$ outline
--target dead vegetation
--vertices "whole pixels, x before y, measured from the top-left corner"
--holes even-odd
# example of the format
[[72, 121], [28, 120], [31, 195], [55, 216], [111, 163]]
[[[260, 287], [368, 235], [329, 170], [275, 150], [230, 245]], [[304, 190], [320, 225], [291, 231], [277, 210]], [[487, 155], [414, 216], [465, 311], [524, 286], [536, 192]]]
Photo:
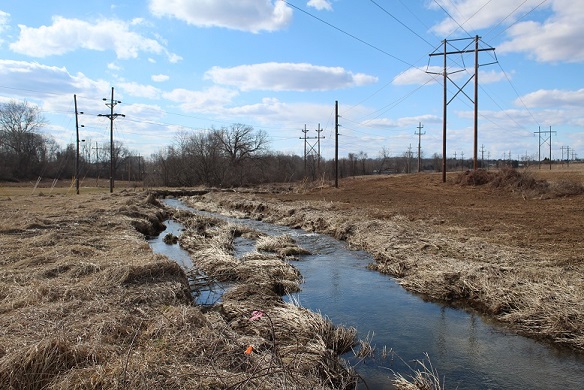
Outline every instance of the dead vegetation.
[[[235, 228], [219, 226], [214, 220], [204, 220], [192, 225], [192, 249], [199, 254], [207, 254], [218, 260], [217, 275], [246, 282], [225, 297], [223, 307], [208, 312], [193, 304], [186, 274], [177, 264], [152, 253], [143, 235], [158, 232], [166, 213], [152, 196], [124, 192], [111, 195], [49, 196], [23, 196], [0, 199], [3, 211], [0, 221], [0, 389], [115, 389], [180, 388], [199, 389], [222, 388], [347, 388], [354, 384], [354, 376], [338, 357], [338, 353], [354, 343], [355, 330], [335, 327], [323, 317], [282, 301], [280, 293], [296, 287], [300, 275], [276, 254], [256, 254], [237, 263], [227, 257], [233, 235], [241, 233]], [[254, 321], [249, 320], [254, 310], [261, 310], [266, 316]]]
[[[346, 241], [353, 246], [370, 252], [377, 259], [373, 269], [395, 276], [400, 284], [411, 291], [433, 300], [471, 308], [487, 314], [523, 334], [584, 351], [584, 287], [582, 249], [576, 234], [573, 242], [568, 230], [558, 230], [559, 237], [550, 237], [537, 245], [525, 245], [526, 234], [541, 236], [551, 228], [551, 221], [539, 218], [537, 213], [543, 212], [543, 205], [523, 205], [526, 199], [498, 192], [492, 196], [487, 192], [472, 192], [473, 199], [468, 210], [477, 209], [477, 202], [486, 219], [484, 230], [457, 219], [455, 223], [444, 222], [447, 218], [437, 210], [423, 209], [432, 216], [423, 220], [405, 214], [386, 212], [382, 215], [370, 199], [373, 187], [369, 184], [355, 181], [347, 191], [365, 190], [359, 193], [348, 194], [342, 189], [320, 190], [313, 194], [236, 194], [218, 193], [189, 199], [192, 204], [211, 210], [239, 215], [327, 234]], [[553, 188], [557, 185], [550, 181], [546, 186], [537, 180], [508, 171], [497, 174], [486, 182], [509, 188], [531, 189]], [[558, 207], [573, 206], [575, 215], [564, 215], [565, 222], [581, 213], [583, 203], [581, 195], [576, 195]], [[388, 178], [387, 190], [390, 197], [395, 189], [396, 179]], [[349, 195], [359, 198], [359, 204], [349, 204], [342, 202]], [[515, 216], [523, 206], [531, 212], [516, 219], [505, 215]], [[496, 213], [497, 219], [488, 224], [488, 213]], [[427, 202], [436, 197], [436, 190], [431, 188]], [[530, 223], [539, 221], [544, 230], [540, 231]], [[545, 201], [546, 197], [538, 197], [532, 202]], [[450, 197], [449, 202], [456, 207], [456, 200]], [[493, 224], [500, 225], [503, 229], [493, 229]], [[447, 190], [455, 193], [451, 183]], [[469, 191], [459, 187], [458, 193]], [[378, 184], [382, 179], [371, 178]], [[530, 218], [526, 225], [522, 218]], [[489, 206], [496, 199], [496, 205]]]
[[533, 172], [525, 170], [522, 171], [507, 167], [493, 171], [481, 170], [468, 170], [457, 175], [454, 180], [456, 184], [467, 185], [480, 186], [484, 185], [513, 192], [518, 191], [527, 196], [534, 197], [538, 196], [544, 198], [571, 196], [584, 194], [584, 184], [569, 180], [561, 180], [551, 183], [544, 179], [540, 179], [536, 178]]

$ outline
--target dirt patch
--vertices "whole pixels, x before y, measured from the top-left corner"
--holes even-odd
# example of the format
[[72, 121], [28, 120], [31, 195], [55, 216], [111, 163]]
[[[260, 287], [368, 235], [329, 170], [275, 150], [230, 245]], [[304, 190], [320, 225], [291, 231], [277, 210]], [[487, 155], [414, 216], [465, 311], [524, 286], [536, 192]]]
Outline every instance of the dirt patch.
[[245, 216], [331, 235], [372, 253], [376, 259], [375, 270], [395, 276], [402, 286], [429, 299], [473, 308], [489, 315], [521, 333], [584, 351], [584, 255], [581, 242], [581, 233], [584, 228], [584, 195], [579, 191], [557, 191], [558, 186], [579, 189], [584, 182], [584, 171], [571, 166], [568, 172], [530, 171], [526, 177], [509, 172], [486, 179], [478, 185], [462, 180], [458, 174], [449, 174], [447, 183], [442, 183], [440, 175], [429, 174], [361, 177], [342, 180], [339, 188], [328, 186], [310, 189], [286, 186], [284, 192], [274, 187], [255, 192], [215, 193], [189, 199], [198, 206], [238, 216]]

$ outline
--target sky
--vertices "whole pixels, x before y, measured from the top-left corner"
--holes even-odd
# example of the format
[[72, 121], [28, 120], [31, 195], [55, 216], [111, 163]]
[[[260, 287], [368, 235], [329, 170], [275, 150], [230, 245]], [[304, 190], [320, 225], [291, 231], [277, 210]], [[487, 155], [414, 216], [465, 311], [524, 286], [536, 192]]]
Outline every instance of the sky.
[[[334, 158], [335, 102], [339, 105], [339, 157], [362, 152], [375, 159], [382, 153], [400, 157], [409, 150], [416, 156], [419, 141], [424, 157], [442, 153], [444, 41], [449, 53], [475, 49], [475, 36], [479, 36], [478, 71], [478, 159], [535, 159], [549, 155], [550, 134], [553, 159], [584, 158], [584, 2], [571, 0], [153, 0], [86, 0], [72, 3], [68, 0], [0, 0], [0, 103], [16, 100], [39, 106], [49, 124], [43, 130], [63, 146], [75, 142], [74, 94], [77, 99], [83, 149], [95, 160], [95, 145], [110, 141], [110, 125], [108, 105], [114, 87], [115, 113], [124, 114], [114, 120], [114, 138], [135, 154], [148, 157], [176, 144], [186, 135], [243, 124], [266, 132], [271, 151], [303, 156], [306, 133], [309, 151], [319, 134], [322, 157]], [[471, 158], [474, 151], [474, 53], [446, 55], [447, 91], [447, 157]]]

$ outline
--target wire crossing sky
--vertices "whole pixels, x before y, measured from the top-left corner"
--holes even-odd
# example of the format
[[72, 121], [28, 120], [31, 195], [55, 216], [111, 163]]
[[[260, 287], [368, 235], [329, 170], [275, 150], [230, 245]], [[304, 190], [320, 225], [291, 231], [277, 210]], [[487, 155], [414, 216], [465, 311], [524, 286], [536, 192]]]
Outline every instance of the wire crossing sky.
[[[110, 95], [112, 86], [121, 103], [115, 108], [127, 116], [116, 120], [113, 136], [131, 151], [147, 157], [177, 143], [180, 136], [242, 123], [267, 132], [272, 150], [303, 155], [302, 131], [306, 125], [308, 137], [316, 136], [319, 123], [323, 131], [322, 153], [327, 159], [333, 156], [334, 103], [339, 101], [340, 156], [363, 152], [375, 158], [383, 149], [398, 157], [418, 141], [415, 133], [420, 122], [425, 128], [422, 151], [427, 158], [442, 151], [442, 77], [430, 74], [443, 72], [442, 58], [428, 56], [446, 40], [481, 36], [481, 47], [494, 47], [495, 54], [481, 53], [479, 73], [479, 142], [492, 158], [537, 158], [539, 144], [534, 132], [540, 127], [556, 130], [552, 157], [560, 159], [562, 146], [584, 156], [584, 88], [583, 67], [584, 3], [570, 0], [420, 0], [405, 1], [293, 0], [150, 0], [145, 2], [88, 0], [73, 6], [66, 0], [43, 1], [0, 2], [0, 102], [17, 100], [39, 105], [50, 124], [45, 130], [62, 146], [75, 142], [73, 96], [77, 94], [83, 140], [101, 143], [109, 140], [109, 121], [97, 115], [108, 113], [102, 99]], [[473, 106], [462, 93], [448, 106], [448, 153], [471, 156], [473, 144]], [[449, 58], [448, 74], [462, 83], [474, 72], [474, 54]], [[472, 97], [472, 82], [464, 91]]]

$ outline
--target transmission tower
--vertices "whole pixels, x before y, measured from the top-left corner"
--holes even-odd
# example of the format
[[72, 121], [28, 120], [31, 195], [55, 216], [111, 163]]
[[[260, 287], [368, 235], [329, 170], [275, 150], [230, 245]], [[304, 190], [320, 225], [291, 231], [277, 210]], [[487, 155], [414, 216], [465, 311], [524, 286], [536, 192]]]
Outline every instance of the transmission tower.
[[[443, 110], [443, 158], [442, 181], [446, 183], [446, 144], [447, 122], [447, 105], [460, 93], [464, 94], [474, 105], [474, 170], [478, 168], [477, 164], [478, 146], [478, 80], [479, 58], [479, 52], [490, 51], [496, 50], [491, 47], [483, 48], [479, 48], [479, 42], [480, 38], [478, 35], [473, 38], [465, 38], [459, 39], [443, 40], [443, 51], [439, 53], [437, 48], [430, 56], [443, 56], [443, 73], [428, 72], [426, 73], [441, 75], [443, 76], [443, 93], [444, 97]], [[455, 81], [450, 78], [448, 75], [464, 71], [465, 69], [449, 72], [447, 66], [447, 57], [450, 55], [462, 55], [467, 53], [474, 53], [474, 72], [466, 82], [461, 86], [457, 85]], [[475, 44], [474, 49], [470, 49], [470, 43], [466, 45], [462, 50], [454, 46], [453, 42], [464, 42], [472, 39]], [[469, 82], [474, 79], [474, 99], [467, 95], [464, 89]], [[449, 80], [458, 89], [449, 101], [448, 96], [447, 88]], [[449, 46], [455, 49], [451, 51], [447, 51]], [[497, 61], [485, 64], [481, 66], [493, 64]]]
[[538, 134], [539, 140], [538, 156], [539, 162], [539, 169], [541, 169], [541, 146], [547, 143], [549, 146], [549, 157], [550, 171], [552, 168], [552, 134], [556, 134], [556, 132], [552, 131], [552, 127], [550, 125], [549, 131], [542, 131], [540, 126], [537, 132], [534, 132], [534, 134]]

